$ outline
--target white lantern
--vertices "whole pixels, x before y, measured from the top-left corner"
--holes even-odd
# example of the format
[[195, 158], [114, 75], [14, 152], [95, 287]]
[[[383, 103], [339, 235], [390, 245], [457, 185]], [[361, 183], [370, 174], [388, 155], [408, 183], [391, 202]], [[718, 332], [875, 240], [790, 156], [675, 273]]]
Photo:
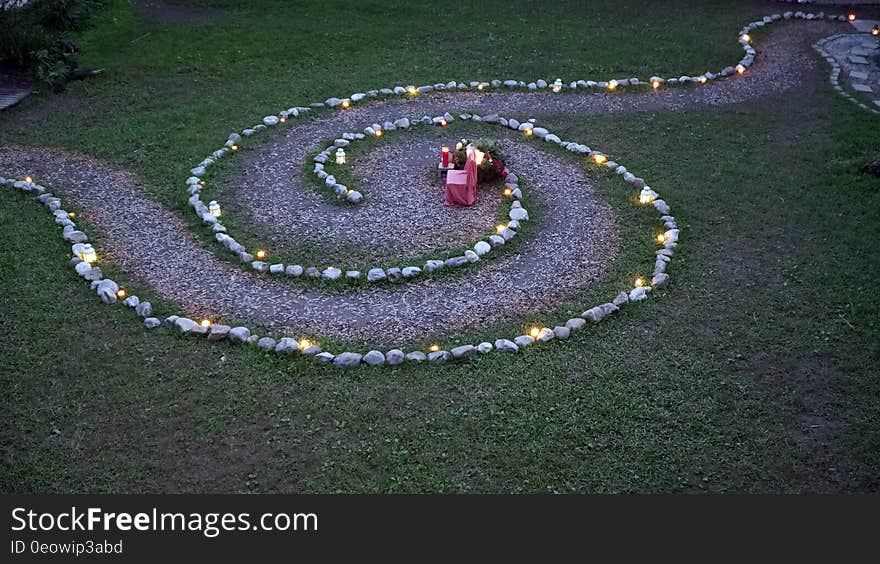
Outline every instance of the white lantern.
[[339, 165], [346, 164], [346, 154], [343, 148], [341, 147], [337, 149], [335, 156], [335, 162]]
[[557, 93], [561, 91], [563, 87], [562, 81], [561, 78], [557, 78], [552, 85], [552, 90]]
[[83, 261], [87, 263], [93, 263], [97, 261], [97, 257], [95, 249], [93, 248], [91, 244], [86, 243], [83, 246], [79, 254], [79, 258]]
[[211, 215], [218, 218], [221, 216], [221, 210], [220, 206], [217, 201], [211, 201], [209, 203], [208, 208]]

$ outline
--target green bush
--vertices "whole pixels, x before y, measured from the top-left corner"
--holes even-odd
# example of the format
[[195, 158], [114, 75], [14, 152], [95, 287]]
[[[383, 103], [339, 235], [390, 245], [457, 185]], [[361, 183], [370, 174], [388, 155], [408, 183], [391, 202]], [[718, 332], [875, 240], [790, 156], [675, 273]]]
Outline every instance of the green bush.
[[55, 68], [62, 57], [62, 52], [57, 47], [59, 41], [64, 40], [66, 32], [82, 29], [87, 23], [90, 16], [103, 4], [103, 0], [31, 0], [26, 6], [0, 11], [0, 61], [11, 61], [36, 73], [40, 69]]

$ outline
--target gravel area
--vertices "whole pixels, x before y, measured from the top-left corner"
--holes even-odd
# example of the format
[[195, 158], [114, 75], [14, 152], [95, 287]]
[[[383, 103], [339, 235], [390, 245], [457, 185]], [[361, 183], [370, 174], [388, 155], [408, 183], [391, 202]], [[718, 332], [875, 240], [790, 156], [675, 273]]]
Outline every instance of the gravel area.
[[[537, 308], [546, 309], [576, 289], [586, 287], [599, 278], [615, 256], [618, 242], [613, 214], [605, 204], [596, 200], [581, 168], [524, 143], [515, 144], [515, 171], [525, 179], [543, 211], [540, 229], [529, 241], [524, 241], [519, 254], [490, 261], [473, 276], [454, 280], [429, 280], [404, 286], [371, 288], [359, 293], [327, 294], [317, 290], [300, 290], [253, 276], [217, 258], [195, 241], [178, 216], [142, 195], [133, 176], [88, 159], [56, 151], [10, 147], [0, 149], [0, 172], [7, 176], [30, 174], [79, 206], [85, 217], [104, 235], [101, 245], [104, 255], [193, 315], [206, 314], [288, 329], [292, 334], [327, 335], [364, 339], [376, 344], [395, 343], [435, 333], [477, 326]], [[284, 155], [274, 179], [284, 178], [290, 185], [273, 196], [288, 199], [271, 203], [312, 207], [312, 213], [340, 214], [340, 207], [321, 202], [310, 188], [297, 186], [299, 167], [311, 147], [305, 140], [325, 137], [369, 123], [407, 115], [436, 114], [446, 110], [471, 110], [481, 113], [500, 112], [520, 118], [560, 113], [671, 109], [737, 102], [768, 94], [782, 94], [808, 80], [816, 80], [817, 63], [809, 45], [823, 35], [841, 31], [841, 26], [822, 22], [778, 26], [782, 30], [758, 41], [762, 54], [746, 76], [702, 87], [664, 90], [649, 94], [573, 95], [510, 93], [439, 95], [410, 100], [381, 102], [292, 127], [288, 133], [257, 151], [236, 185], [236, 195], [246, 204], [259, 198], [264, 206], [272, 199], [263, 192], [274, 178], [265, 172], [265, 181], [255, 175], [261, 164], [268, 166]], [[271, 220], [264, 224], [276, 230], [280, 226]], [[349, 232], [357, 228], [357, 222], [348, 222]], [[257, 208], [253, 217], [267, 216]], [[577, 140], [600, 145], [601, 140]], [[312, 214], [310, 221], [322, 221]]]
[[107, 241], [101, 243], [102, 256], [114, 262], [193, 315], [240, 319], [300, 335], [333, 335], [390, 344], [445, 331], [468, 328], [533, 309], [549, 307], [575, 289], [585, 287], [598, 279], [613, 259], [618, 245], [614, 216], [608, 206], [593, 198], [592, 188], [581, 169], [524, 144], [517, 149], [522, 158], [517, 167], [525, 177], [535, 179], [531, 185], [547, 216], [538, 235], [522, 244], [520, 253], [491, 261], [473, 276], [455, 280], [427, 280], [402, 286], [383, 286], [346, 294], [329, 294], [316, 290], [302, 290], [251, 275], [218, 258], [194, 240], [180, 219], [143, 195], [130, 175], [84, 158], [45, 149], [0, 148], [0, 168], [7, 176], [31, 174], [82, 209], [84, 218], [100, 227]]
[[[305, 157], [299, 142], [265, 151], [264, 158], [249, 164], [245, 179], [235, 183], [239, 188], [243, 182], [249, 184], [234, 213], [244, 212], [249, 223], [262, 225], [257, 231], [277, 249], [286, 249], [287, 254], [297, 259], [296, 248], [303, 240], [316, 242], [326, 257], [345, 256], [346, 260], [330, 259], [340, 268], [368, 264], [374, 266], [392, 265], [403, 258], [420, 256], [468, 246], [490, 233], [502, 198], [498, 186], [479, 186], [477, 204], [470, 207], [446, 207], [444, 200], [444, 186], [436, 177], [436, 168], [441, 144], [454, 145], [458, 138], [453, 133], [438, 139], [436, 130], [423, 128], [415, 131], [392, 132], [387, 135], [389, 143], [379, 147], [350, 165], [357, 182], [349, 187], [366, 192], [368, 200], [359, 205], [334, 205], [316, 193], [310, 178], [297, 175], [298, 166], [288, 160]], [[520, 150], [509, 143], [505, 146], [513, 164]], [[455, 133], [468, 136], [466, 131], [457, 128]], [[278, 154], [289, 156], [278, 160]], [[328, 165], [331, 173], [336, 165]]]

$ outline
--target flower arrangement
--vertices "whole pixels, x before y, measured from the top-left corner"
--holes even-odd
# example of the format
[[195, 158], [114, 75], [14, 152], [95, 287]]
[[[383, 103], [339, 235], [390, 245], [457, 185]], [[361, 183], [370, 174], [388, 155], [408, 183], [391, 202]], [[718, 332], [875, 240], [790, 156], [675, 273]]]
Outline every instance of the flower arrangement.
[[479, 183], [490, 183], [508, 175], [505, 170], [505, 158], [496, 141], [491, 139], [480, 139], [473, 141], [466, 139], [462, 139], [456, 144], [455, 151], [452, 155], [452, 161], [456, 169], [464, 169], [467, 159], [467, 148], [471, 147], [485, 154], [481, 163], [477, 167]]

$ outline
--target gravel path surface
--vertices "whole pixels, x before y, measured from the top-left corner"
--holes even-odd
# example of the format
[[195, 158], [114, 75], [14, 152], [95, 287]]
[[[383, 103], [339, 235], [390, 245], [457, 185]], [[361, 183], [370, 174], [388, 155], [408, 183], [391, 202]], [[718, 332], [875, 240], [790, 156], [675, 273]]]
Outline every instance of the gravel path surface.
[[242, 319], [297, 334], [320, 335], [330, 333], [342, 337], [390, 343], [443, 331], [472, 327], [532, 308], [546, 308], [576, 288], [584, 287], [599, 278], [615, 255], [618, 243], [612, 210], [593, 198], [591, 186], [577, 165], [568, 164], [524, 144], [518, 148], [522, 161], [518, 166], [524, 176], [536, 179], [531, 185], [552, 221], [543, 222], [541, 233], [521, 247], [522, 253], [494, 260], [473, 276], [449, 281], [427, 280], [402, 286], [379, 286], [355, 293], [333, 294], [294, 288], [244, 272], [218, 258], [195, 241], [178, 217], [142, 195], [131, 176], [87, 159], [44, 149], [0, 148], [0, 170], [9, 175], [33, 175], [80, 207], [85, 219], [99, 226], [106, 237], [106, 259], [115, 262], [193, 315], [208, 314], [213, 317]]
[[[595, 200], [580, 167], [558, 159], [523, 142], [514, 146], [516, 172], [529, 182], [529, 188], [542, 205], [541, 230], [522, 246], [520, 254], [489, 262], [472, 277], [442, 281], [429, 280], [403, 286], [374, 288], [355, 294], [326, 294], [317, 290], [300, 290], [250, 275], [217, 258], [195, 241], [177, 216], [143, 196], [131, 174], [110, 169], [100, 163], [58, 151], [12, 147], [0, 148], [0, 172], [7, 176], [31, 174], [80, 207], [86, 219], [102, 232], [107, 257], [194, 315], [204, 313], [287, 329], [294, 334], [326, 334], [365, 339], [378, 344], [418, 338], [425, 334], [471, 327], [534, 308], [545, 309], [574, 290], [595, 282], [613, 258], [618, 245], [613, 215], [607, 205]], [[698, 88], [674, 89], [649, 94], [569, 95], [511, 93], [439, 95], [408, 101], [381, 102], [291, 128], [289, 133], [262, 149], [245, 171], [237, 193], [246, 202], [267, 187], [251, 176], [263, 157], [267, 166], [282, 153], [288, 166], [294, 166], [310, 148], [302, 140], [328, 136], [363, 124], [401, 116], [460, 109], [527, 117], [550, 113], [667, 109], [733, 103], [769, 94], [786, 92], [806, 80], [819, 80], [810, 44], [818, 38], [841, 30], [840, 25], [798, 22], [760, 40], [761, 55], [746, 76]], [[338, 215], [341, 208], [318, 201], [318, 196], [291, 174], [284, 177], [289, 187], [277, 194], [318, 214]], [[584, 139], [579, 141], [601, 145], [601, 140]], [[314, 214], [309, 221], [324, 221]]]
[[[373, 266], [392, 265], [401, 259], [468, 246], [490, 233], [502, 199], [498, 187], [480, 186], [476, 205], [469, 207], [446, 207], [443, 184], [435, 178], [440, 144], [453, 145], [457, 140], [456, 134], [467, 137], [467, 131], [458, 128], [440, 141], [435, 129], [422, 129], [388, 134], [389, 143], [352, 162], [353, 176], [360, 180], [350, 188], [364, 191], [368, 199], [358, 206], [328, 203], [310, 184], [310, 178], [301, 178], [297, 172], [308, 148], [297, 138], [261, 152], [259, 162], [251, 162], [244, 177], [233, 184], [239, 188], [243, 182], [248, 184], [234, 213], [245, 213], [248, 223], [263, 225], [257, 229], [276, 248], [286, 248], [286, 254], [297, 260], [296, 248], [303, 240], [317, 242], [326, 257], [345, 256], [349, 260], [335, 261], [340, 268], [366, 263]], [[519, 151], [509, 143], [505, 146], [514, 166]], [[222, 192], [218, 191], [220, 202], [225, 201]], [[328, 165], [328, 171], [333, 172], [335, 165]]]
[[[455, 242], [471, 240], [452, 236], [456, 225], [442, 226], [450, 214], [435, 215], [438, 199], [410, 193], [398, 200], [399, 191], [408, 188], [400, 183], [386, 183], [380, 174], [353, 188], [363, 191], [369, 200], [360, 206], [341, 206], [330, 203], [311, 185], [312, 179], [300, 177], [309, 154], [326, 146], [326, 142], [346, 132], [360, 131], [375, 121], [381, 123], [403, 117], [416, 118], [468, 111], [481, 114], [498, 113], [521, 120], [548, 117], [546, 124], [552, 131], [556, 114], [575, 113], [585, 114], [624, 111], [679, 110], [690, 107], [724, 105], [789, 90], [816, 76], [818, 61], [810, 45], [823, 36], [847, 31], [848, 26], [841, 23], [802, 21], [776, 24], [773, 32], [757, 41], [758, 58], [745, 76], [704, 86], [665, 88], [655, 92], [565, 93], [536, 92], [436, 93], [420, 97], [383, 99], [300, 123], [292, 119], [286, 132], [260, 147], [260, 137], [254, 138], [258, 148], [241, 157], [245, 162], [240, 172], [216, 192], [221, 202], [231, 199], [253, 229], [273, 244], [292, 249], [302, 240], [321, 241], [329, 255], [343, 250], [348, 256], [379, 259], [390, 256], [415, 256], [422, 249], [445, 249]], [[409, 233], [402, 240], [400, 227], [408, 216], [431, 228]], [[393, 132], [387, 136], [394, 146], [414, 134]], [[468, 133], [466, 127], [450, 130], [448, 143]], [[584, 143], [601, 145], [601, 140], [577, 139]], [[427, 154], [431, 155], [441, 143], [437, 141]], [[399, 216], [395, 216], [395, 206], [402, 206]], [[707, 69], [691, 69], [696, 75]], [[385, 154], [376, 153], [377, 161]], [[401, 147], [400, 155], [409, 151]], [[504, 129], [497, 128], [499, 137]]]

